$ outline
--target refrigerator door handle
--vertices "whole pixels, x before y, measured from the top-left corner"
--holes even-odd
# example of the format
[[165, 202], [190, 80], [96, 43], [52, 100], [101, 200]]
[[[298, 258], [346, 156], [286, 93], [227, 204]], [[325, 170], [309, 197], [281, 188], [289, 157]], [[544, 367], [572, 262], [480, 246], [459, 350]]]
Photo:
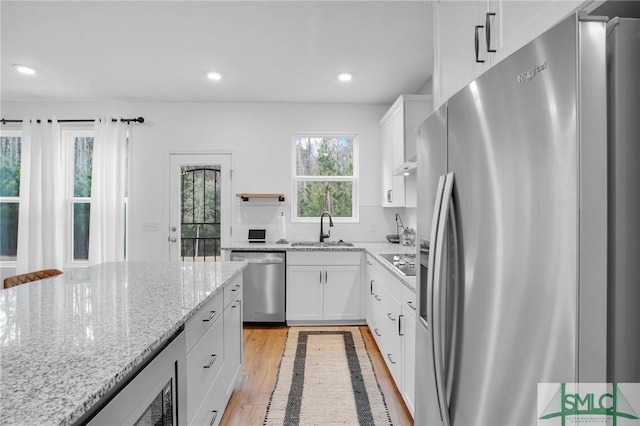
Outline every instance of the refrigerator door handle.
[[453, 202], [452, 197], [453, 193], [454, 173], [447, 173], [442, 198], [442, 203], [439, 215], [434, 261], [432, 311], [432, 332], [433, 340], [436, 386], [443, 425], [449, 426], [450, 422], [448, 402], [448, 395], [445, 381], [447, 376], [445, 364], [446, 352], [447, 311], [446, 292], [443, 286], [443, 279], [445, 275], [443, 268], [445, 257], [445, 236], [450, 219], [455, 223], [453, 216]]

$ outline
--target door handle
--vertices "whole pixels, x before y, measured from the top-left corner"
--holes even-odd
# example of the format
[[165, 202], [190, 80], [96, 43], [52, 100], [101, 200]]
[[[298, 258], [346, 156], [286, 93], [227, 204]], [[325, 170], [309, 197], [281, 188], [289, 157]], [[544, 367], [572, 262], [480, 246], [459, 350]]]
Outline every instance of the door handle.
[[402, 318], [405, 316], [401, 314], [398, 318], [398, 332], [399, 336], [404, 336], [404, 334], [402, 331]]
[[474, 43], [475, 49], [475, 62], [478, 63], [484, 63], [485, 61], [479, 59], [479, 42], [480, 44], [479, 37], [479, 30], [480, 28], [484, 28], [484, 26], [480, 25], [476, 25], [475, 28], [475, 45]]
[[432, 333], [436, 384], [443, 426], [450, 426], [449, 408], [447, 399], [445, 362], [446, 352], [446, 320], [447, 316], [446, 297], [446, 291], [443, 287], [443, 268], [445, 253], [445, 235], [450, 218], [451, 219], [453, 238], [457, 239], [455, 228], [455, 218], [450, 217], [454, 214], [453, 196], [454, 172], [446, 174], [444, 182], [444, 188], [442, 196], [442, 204], [438, 219], [436, 246], [434, 260], [434, 272], [432, 286], [433, 291], [432, 306]]
[[392, 196], [392, 190], [387, 190], [387, 202], [392, 202], [393, 197]]
[[486, 26], [485, 34], [486, 38], [487, 52], [491, 53], [495, 53], [496, 51], [495, 49], [491, 49], [491, 17], [496, 15], [496, 13], [488, 12], [487, 14], [486, 12], [486, 17], [485, 28]]

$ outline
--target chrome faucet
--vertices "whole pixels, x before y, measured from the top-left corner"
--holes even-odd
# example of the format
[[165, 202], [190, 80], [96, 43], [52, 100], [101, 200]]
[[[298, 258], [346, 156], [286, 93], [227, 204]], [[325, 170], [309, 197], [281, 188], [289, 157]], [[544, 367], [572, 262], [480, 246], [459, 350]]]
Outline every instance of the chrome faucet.
[[329, 217], [329, 227], [334, 227], [333, 223], [332, 218], [329, 212], [325, 210], [320, 217], [320, 238], [319, 240], [321, 243], [325, 241], [323, 240], [330, 237], [330, 230], [327, 231], [327, 234], [324, 234], [323, 225], [323, 219], [325, 215]]

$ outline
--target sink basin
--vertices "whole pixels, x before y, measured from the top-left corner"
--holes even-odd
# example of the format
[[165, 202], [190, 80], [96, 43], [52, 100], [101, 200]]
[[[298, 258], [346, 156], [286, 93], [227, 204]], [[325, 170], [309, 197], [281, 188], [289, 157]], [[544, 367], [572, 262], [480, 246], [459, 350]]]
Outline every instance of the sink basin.
[[339, 241], [327, 241], [323, 242], [313, 241], [308, 241], [292, 242], [290, 246], [309, 247], [352, 247], [354, 243], [345, 242], [341, 240]]

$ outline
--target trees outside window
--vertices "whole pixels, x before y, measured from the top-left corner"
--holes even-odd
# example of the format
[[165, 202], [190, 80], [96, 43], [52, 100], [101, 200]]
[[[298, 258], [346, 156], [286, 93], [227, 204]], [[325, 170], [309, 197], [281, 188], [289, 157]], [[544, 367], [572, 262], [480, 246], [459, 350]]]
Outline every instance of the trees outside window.
[[293, 220], [302, 222], [315, 220], [321, 216], [322, 212], [327, 211], [338, 221], [358, 221], [357, 190], [357, 135], [322, 135], [296, 134], [294, 138], [294, 154], [295, 158], [294, 181], [294, 205]]
[[21, 139], [20, 132], [3, 132], [0, 136], [0, 252], [0, 261], [16, 261], [18, 232], [18, 221], [20, 186], [21, 144]]

